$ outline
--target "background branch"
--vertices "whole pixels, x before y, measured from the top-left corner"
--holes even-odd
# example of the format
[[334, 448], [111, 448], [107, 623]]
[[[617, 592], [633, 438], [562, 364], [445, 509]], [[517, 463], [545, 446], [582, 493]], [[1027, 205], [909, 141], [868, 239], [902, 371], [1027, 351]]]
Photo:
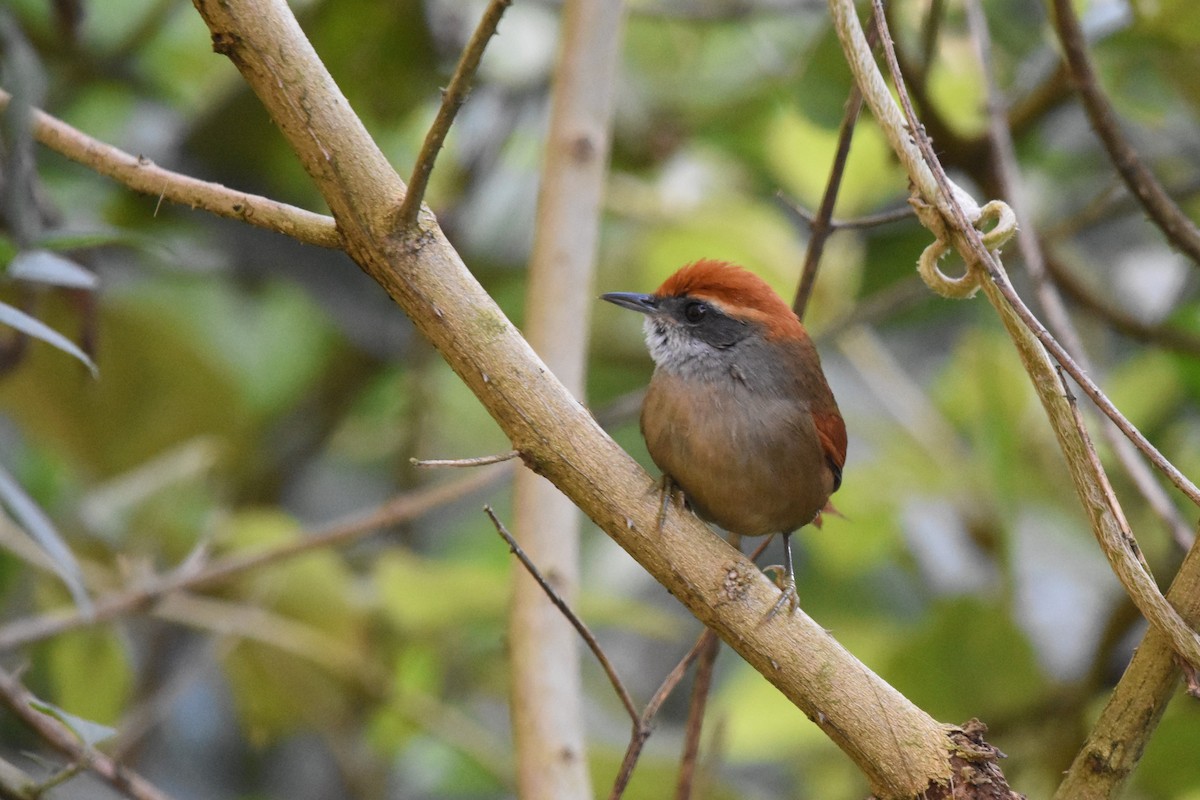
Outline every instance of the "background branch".
[[[528, 342], [573, 398], [585, 397], [590, 313], [595, 301], [593, 286], [608, 165], [623, 20], [623, 0], [571, 0], [564, 5], [557, 54], [526, 290], [524, 333]], [[509, 614], [511, 713], [518, 768], [519, 794], [526, 800], [590, 800], [593, 796], [586, 756], [583, 690], [576, 635], [523, 571], [513, 575], [513, 596]], [[514, 484], [514, 526], [517, 539], [568, 602], [578, 594], [580, 514], [574, 503], [541, 475], [520, 469]]]
[[1182, 251], [1195, 265], [1200, 266], [1200, 230], [1177, 206], [1122, 133], [1119, 120], [1103, 92], [1089, 59], [1084, 35], [1070, 0], [1053, 0], [1053, 18], [1074, 85], [1079, 94], [1094, 130], [1101, 140], [1113, 164], [1133, 195], [1139, 199], [1150, 218], [1163, 232], [1171, 243]]
[[92, 613], [86, 615], [73, 607], [7, 623], [0, 628], [0, 653], [86, 626], [100, 624], [154, 605], [172, 593], [209, 587], [262, 568], [320, 549], [349, 543], [382, 528], [415, 519], [437, 508], [489, 487], [510, 474], [512, 464], [497, 464], [480, 470], [465, 478], [416, 491], [396, 498], [364, 514], [297, 537], [283, 545], [247, 555], [230, 556], [198, 569], [185, 564], [183, 568], [126, 590], [98, 598]]
[[[40, 110], [33, 110], [34, 136], [38, 142], [68, 158], [135, 191], [205, 211], [289, 236], [301, 242], [327, 248], [341, 248], [342, 239], [332, 218], [272, 200], [180, 174], [160, 167], [144, 157], [132, 155], [89, 136]], [[0, 112], [8, 106], [12, 96], [0, 88]]]
[[39, 703], [35, 697], [25, 689], [15, 677], [5, 670], [0, 669], [0, 702], [9, 708], [17, 718], [34, 731], [46, 742], [73, 762], [85, 766], [118, 791], [134, 800], [170, 800], [170, 796], [136, 772], [115, 762], [107, 756], [86, 745], [62, 722], [36, 708]]
[[855, 125], [862, 107], [862, 96], [857, 86], [853, 84], [845, 104], [844, 115], [839, 127], [836, 149], [827, 184], [817, 211], [810, 221], [810, 236], [798, 286], [791, 308], [802, 321], [815, 284], [817, 272], [825, 243], [833, 228], [831, 223], [834, 208], [848, 158]]

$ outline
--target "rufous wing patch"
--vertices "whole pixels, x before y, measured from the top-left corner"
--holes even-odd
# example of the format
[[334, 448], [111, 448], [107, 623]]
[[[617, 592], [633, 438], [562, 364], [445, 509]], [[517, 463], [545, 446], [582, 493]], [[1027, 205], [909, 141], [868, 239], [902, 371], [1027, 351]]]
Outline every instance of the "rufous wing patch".
[[844, 422], [840, 414], [835, 411], [826, 413], [813, 412], [813, 420], [817, 435], [826, 459], [834, 475], [834, 482], [833, 491], [837, 491], [841, 484], [842, 470], [845, 460], [847, 448], [847, 436]]

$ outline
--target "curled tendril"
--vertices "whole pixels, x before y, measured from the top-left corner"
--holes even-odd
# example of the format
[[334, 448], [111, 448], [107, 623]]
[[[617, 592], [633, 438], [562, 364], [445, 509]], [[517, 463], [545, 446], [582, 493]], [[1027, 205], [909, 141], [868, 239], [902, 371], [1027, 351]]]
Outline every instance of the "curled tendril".
[[[946, 275], [938, 266], [938, 261], [952, 249], [945, 223], [937, 209], [918, 197], [912, 197], [909, 201], [923, 225], [935, 234], [935, 240], [922, 253], [918, 261], [918, 273], [929, 287], [938, 294], [949, 299], [965, 299], [973, 296], [980, 286], [981, 275], [979, 270], [968, 263], [965, 274], [955, 277]], [[989, 251], [996, 251], [1008, 241], [1016, 231], [1017, 225], [1015, 215], [1011, 208], [1003, 201], [995, 200], [980, 208], [972, 202], [963, 204], [974, 224], [978, 227], [993, 221], [992, 227], [982, 234], [983, 242]]]

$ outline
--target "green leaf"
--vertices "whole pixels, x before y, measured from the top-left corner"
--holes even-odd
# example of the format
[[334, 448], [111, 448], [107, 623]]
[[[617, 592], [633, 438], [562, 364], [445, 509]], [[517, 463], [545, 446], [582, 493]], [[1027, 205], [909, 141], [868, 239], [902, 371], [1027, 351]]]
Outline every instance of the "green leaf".
[[8, 266], [8, 276], [13, 279], [72, 288], [93, 290], [98, 287], [98, 279], [96, 275], [70, 259], [45, 249], [24, 250], [14, 257]]
[[413, 633], [432, 633], [465, 623], [500, 624], [505, 613], [505, 601], [509, 592], [508, 573], [476, 564], [426, 559], [405, 551], [393, 550], [376, 559], [373, 572], [373, 582], [382, 601], [385, 616], [402, 631]]
[[311, 662], [256, 642], [241, 641], [229, 650], [222, 661], [243, 728], [251, 741], [260, 746], [268, 744], [285, 735], [307, 728], [326, 730], [335, 728], [347, 718], [351, 708], [351, 697], [344, 683]]
[[94, 628], [71, 632], [55, 638], [46, 644], [47, 669], [55, 687], [54, 696], [60, 705], [83, 717], [105, 723], [116, 723], [123, 712], [133, 684], [133, 675], [127, 654], [114, 628]]
[[980, 713], [981, 708], [993, 715], [1016, 714], [1036, 703], [1045, 682], [1037, 666], [1031, 645], [1003, 608], [974, 597], [962, 597], [940, 601], [921, 625], [902, 638], [890, 665], [880, 673], [917, 705], [939, 719], [963, 720]]
[[70, 713], [50, 703], [37, 699], [33, 699], [28, 703], [31, 708], [57, 720], [62, 723], [82, 742], [89, 747], [93, 747], [115, 736], [117, 732], [115, 728], [92, 721]]
[[[275, 612], [312, 625], [344, 642], [355, 643], [361, 634], [365, 621], [362, 610], [354, 604], [354, 577], [336, 552], [327, 549], [313, 551], [250, 574], [237, 581], [237, 594], [257, 601]], [[229, 525], [217, 537], [217, 547], [240, 554], [260, 551], [295, 540], [301, 531], [297, 522], [285, 513], [264, 509], [241, 512], [232, 518]], [[270, 598], [264, 604], [260, 598]]]
[[0, 501], [10, 512], [14, 518], [49, 557], [57, 573], [70, 592], [76, 604], [83, 613], [90, 615], [93, 607], [84, 585], [82, 571], [76, 558], [49, 518], [6, 469], [0, 464]]
[[94, 377], [99, 377], [98, 367], [84, 351], [64, 336], [35, 318], [7, 304], [0, 302], [0, 323], [18, 330], [27, 335], [45, 342], [77, 359], [87, 367]]

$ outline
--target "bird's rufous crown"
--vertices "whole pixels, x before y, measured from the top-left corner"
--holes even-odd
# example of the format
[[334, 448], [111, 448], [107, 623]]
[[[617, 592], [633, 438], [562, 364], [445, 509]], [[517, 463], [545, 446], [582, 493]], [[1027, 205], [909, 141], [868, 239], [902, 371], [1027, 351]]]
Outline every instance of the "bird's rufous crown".
[[766, 329], [767, 339], [806, 337], [803, 326], [792, 310], [764, 280], [755, 274], [732, 263], [709, 259], [702, 259], [683, 267], [666, 279], [656, 292], [657, 297], [679, 297], [686, 296], [711, 302], [729, 316], [760, 324]]

